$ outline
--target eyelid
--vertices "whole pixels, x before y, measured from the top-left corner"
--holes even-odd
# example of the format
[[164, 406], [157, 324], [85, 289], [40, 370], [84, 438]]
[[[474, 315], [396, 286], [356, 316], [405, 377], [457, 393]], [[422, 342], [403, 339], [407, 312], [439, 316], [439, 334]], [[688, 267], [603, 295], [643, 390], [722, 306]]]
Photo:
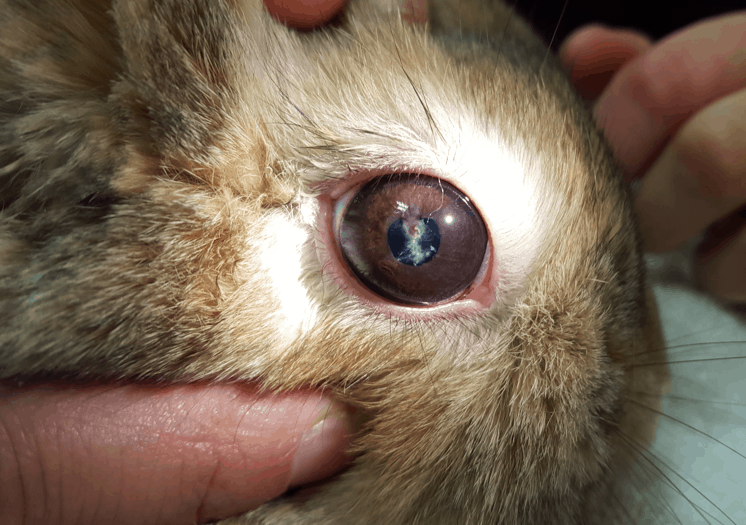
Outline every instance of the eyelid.
[[[323, 197], [327, 197], [333, 200], [337, 200], [349, 192], [356, 187], [362, 186], [370, 180], [383, 175], [405, 171], [400, 167], [396, 169], [386, 167], [375, 170], [368, 170], [352, 171], [347, 176], [342, 179], [329, 180], [322, 183], [316, 188], [319, 195]], [[409, 173], [419, 173], [437, 178], [441, 178], [436, 175], [432, 175], [419, 169], [418, 171], [407, 171]]]

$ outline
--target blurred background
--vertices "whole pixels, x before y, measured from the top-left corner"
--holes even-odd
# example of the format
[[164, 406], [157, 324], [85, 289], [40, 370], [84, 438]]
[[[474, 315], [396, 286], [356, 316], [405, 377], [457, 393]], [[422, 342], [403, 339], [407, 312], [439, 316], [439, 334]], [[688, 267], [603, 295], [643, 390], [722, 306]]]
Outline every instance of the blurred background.
[[569, 33], [577, 27], [593, 22], [600, 22], [610, 26], [633, 28], [642, 31], [656, 40], [696, 21], [738, 10], [746, 10], [746, 0], [715, 0], [688, 2], [669, 0], [595, 0], [568, 0], [564, 15], [560, 18], [565, 4], [565, 0], [505, 0], [510, 4], [515, 4], [517, 11], [532, 24], [548, 43], [552, 40], [552, 35], [557, 28], [557, 34], [551, 46], [554, 52]]

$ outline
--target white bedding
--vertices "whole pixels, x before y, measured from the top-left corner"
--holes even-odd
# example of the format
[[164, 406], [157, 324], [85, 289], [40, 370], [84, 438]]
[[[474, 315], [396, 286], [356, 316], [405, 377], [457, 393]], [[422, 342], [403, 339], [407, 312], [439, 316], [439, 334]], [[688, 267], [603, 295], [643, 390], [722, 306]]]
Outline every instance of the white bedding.
[[[648, 472], [664, 473], [677, 488], [664, 481], [658, 481], [648, 497], [657, 498], [663, 491], [672, 509], [653, 505], [646, 508], [659, 508], [652, 523], [746, 523], [746, 401], [746, 316], [743, 311], [721, 306], [710, 297], [695, 290], [691, 284], [688, 252], [648, 258], [648, 264], [655, 287], [669, 356], [671, 376], [671, 391], [663, 400], [663, 412], [649, 458], [656, 464], [644, 462]], [[639, 475], [645, 477], [648, 473], [640, 471]]]

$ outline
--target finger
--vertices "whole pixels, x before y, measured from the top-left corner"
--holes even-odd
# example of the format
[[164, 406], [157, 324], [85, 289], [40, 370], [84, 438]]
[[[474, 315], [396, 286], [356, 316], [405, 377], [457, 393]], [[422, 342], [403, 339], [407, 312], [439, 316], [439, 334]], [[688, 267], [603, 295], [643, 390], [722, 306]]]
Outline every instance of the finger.
[[717, 101], [698, 113], [681, 128], [643, 179], [635, 203], [637, 214], [640, 219], [643, 238], [648, 251], [661, 252], [673, 249], [717, 220], [738, 209], [746, 200], [746, 88]]
[[595, 109], [596, 118], [611, 143], [627, 175], [628, 180], [638, 177], [646, 170], [678, 127], [693, 114], [713, 101], [746, 86], [746, 11], [699, 23], [666, 38], [638, 59], [631, 62], [613, 78], [607, 89], [598, 100]]
[[255, 387], [234, 385], [133, 386], [68, 388], [40, 386], [22, 390], [0, 389], [0, 520], [4, 525], [97, 523], [124, 524], [140, 523], [179, 524], [202, 523], [239, 514], [283, 493], [289, 486], [325, 477], [342, 466], [346, 432], [341, 411], [330, 400], [310, 391], [260, 395]]
[[649, 49], [652, 45], [651, 40], [643, 34], [632, 30], [613, 30], [600, 25], [589, 25], [576, 30], [568, 36], [560, 48], [559, 56], [563, 64], [570, 72], [573, 83], [583, 98], [592, 101], [599, 96], [615, 74], [625, 65]]
[[277, 20], [291, 27], [298, 29], [308, 29], [322, 25], [330, 20], [341, 11], [345, 3], [345, 0], [264, 0], [265, 7]]
[[700, 288], [709, 292], [728, 302], [740, 304], [746, 304], [746, 272], [744, 268], [746, 264], [746, 205], [736, 213], [732, 214], [724, 220], [711, 227], [705, 240], [697, 249], [694, 267], [695, 282]]

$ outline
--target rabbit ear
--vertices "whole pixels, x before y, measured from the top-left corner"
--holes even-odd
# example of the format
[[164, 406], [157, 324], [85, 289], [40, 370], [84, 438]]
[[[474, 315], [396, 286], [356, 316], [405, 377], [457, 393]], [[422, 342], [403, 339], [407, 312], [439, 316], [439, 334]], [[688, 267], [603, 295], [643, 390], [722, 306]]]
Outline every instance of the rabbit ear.
[[[399, 11], [404, 21], [415, 25], [428, 24], [433, 33], [454, 33], [470, 35], [486, 35], [505, 32], [505, 22], [511, 18], [513, 8], [495, 0], [351, 0], [346, 9], [349, 11], [359, 9], [371, 12], [380, 12], [391, 13]], [[531, 31], [522, 21], [518, 21], [522, 30]]]
[[498, 0], [410, 0], [417, 4], [428, 4], [425, 10], [431, 32], [435, 34], [447, 34], [470, 35], [488, 39], [509, 37], [521, 42], [524, 46], [528, 44], [537, 47], [544, 51], [546, 47], [534, 31], [518, 14], [514, 12], [515, 8]]

